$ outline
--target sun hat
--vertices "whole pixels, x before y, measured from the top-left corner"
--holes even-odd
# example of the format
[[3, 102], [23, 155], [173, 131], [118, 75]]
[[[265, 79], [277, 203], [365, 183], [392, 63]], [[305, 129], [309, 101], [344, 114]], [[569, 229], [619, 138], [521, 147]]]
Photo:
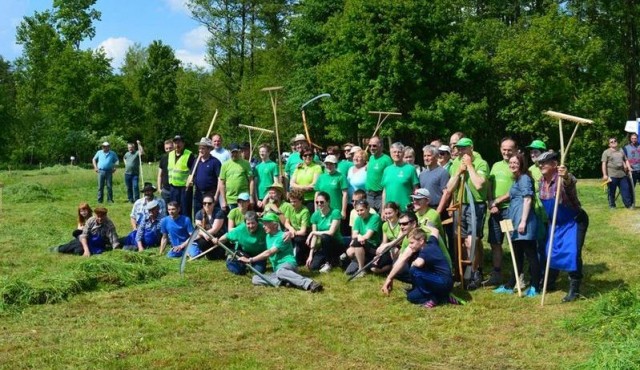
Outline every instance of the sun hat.
[[324, 163], [329, 163], [336, 164], [338, 162], [336, 156], [334, 155], [327, 155], [324, 160]]
[[306, 141], [306, 137], [302, 134], [297, 134], [291, 139], [291, 143], [294, 143], [300, 141]]
[[101, 144], [102, 147], [109, 146], [110, 146], [109, 142], [106, 141]]
[[442, 152], [446, 152], [451, 153], [451, 148], [447, 145], [441, 145], [438, 149], [438, 151]]
[[206, 137], [202, 137], [200, 141], [197, 143], [195, 143], [195, 145], [200, 146], [204, 146], [208, 147], [213, 148], [213, 145], [210, 139]]
[[284, 197], [285, 193], [285, 192], [284, 188], [282, 184], [278, 182], [274, 182], [270, 187], [269, 185], [268, 190], [274, 189], [280, 193], [281, 197]]

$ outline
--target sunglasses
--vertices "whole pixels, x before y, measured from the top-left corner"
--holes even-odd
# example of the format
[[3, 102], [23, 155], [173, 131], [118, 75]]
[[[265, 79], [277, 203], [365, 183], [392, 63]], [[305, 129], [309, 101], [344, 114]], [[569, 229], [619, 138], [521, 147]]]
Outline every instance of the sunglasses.
[[325, 201], [316, 201], [315, 204], [320, 205], [322, 205], [326, 203]]
[[609, 143], [615, 143], [618, 141], [614, 139], [615, 140], [610, 140]]
[[202, 204], [206, 206], [207, 205], [211, 205], [214, 203], [212, 202], [203, 202]]
[[406, 222], [399, 222], [397, 223], [401, 226], [405, 226], [409, 225], [410, 222], [408, 221]]

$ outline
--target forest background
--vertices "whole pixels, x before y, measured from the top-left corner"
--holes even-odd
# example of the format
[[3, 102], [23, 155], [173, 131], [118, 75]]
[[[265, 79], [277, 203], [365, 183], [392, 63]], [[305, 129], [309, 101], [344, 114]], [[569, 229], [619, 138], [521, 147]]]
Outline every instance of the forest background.
[[279, 96], [278, 114], [282, 142], [303, 130], [299, 106], [320, 93], [331, 93], [331, 98], [306, 108], [312, 140], [322, 145], [358, 142], [372, 134], [377, 119], [367, 113], [372, 110], [399, 111], [403, 118], [382, 127], [382, 136], [419, 148], [434, 138], [447, 138], [452, 132], [463, 131], [474, 140], [476, 148], [490, 163], [499, 158], [498, 144], [501, 137], [510, 135], [523, 145], [534, 139], [544, 139], [552, 149], [559, 146], [557, 123], [541, 113], [550, 109], [591, 119], [596, 122], [579, 133], [567, 165], [580, 177], [598, 177], [600, 155], [610, 134], [622, 138], [625, 121], [640, 116], [638, 23], [640, 2], [635, 0], [537, 0], [531, 1], [473, 0], [188, 0], [192, 16], [208, 28], [208, 70], [181, 64], [170, 47], [157, 40], [146, 46], [136, 44], [128, 50], [123, 66], [115, 71], [103, 51], [81, 50], [80, 41], [92, 38], [101, 15], [95, 8], [97, 0], [53, 0], [51, 9], [25, 17], [18, 27], [17, 42], [23, 46], [23, 54], [13, 62], [0, 57], [0, 163], [4, 167], [26, 167], [42, 164], [68, 163], [70, 156], [87, 165], [101, 142], [107, 139], [121, 156], [128, 141], [142, 140], [149, 162], [158, 159], [164, 140], [180, 133], [194, 144], [205, 133], [216, 109], [220, 112], [214, 131], [224, 135], [226, 143], [248, 140], [247, 131], [238, 129], [238, 123], [273, 129], [273, 116], [268, 95], [260, 88], [277, 85], [285, 86]]

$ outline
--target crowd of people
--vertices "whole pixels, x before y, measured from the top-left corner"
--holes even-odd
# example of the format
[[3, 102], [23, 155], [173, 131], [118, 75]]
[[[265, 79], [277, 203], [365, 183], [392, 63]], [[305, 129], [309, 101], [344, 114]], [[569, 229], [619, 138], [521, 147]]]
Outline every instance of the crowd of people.
[[[576, 179], [559, 161], [558, 155], [538, 139], [521, 149], [512, 138], [502, 138], [499, 149], [502, 159], [490, 166], [474, 148], [473, 140], [458, 131], [451, 136], [448, 145], [437, 139], [422, 147], [423, 167], [415, 163], [416, 150], [399, 142], [391, 144], [387, 155], [380, 137], [372, 137], [360, 146], [351, 143], [330, 147], [323, 154], [308, 143], [304, 135], [296, 135], [291, 141], [291, 153], [284, 164], [272, 158], [269, 144], [260, 145], [255, 159], [247, 146], [232, 144], [225, 148], [221, 135], [206, 136], [196, 143], [197, 154], [187, 149], [180, 135], [164, 143], [165, 154], [160, 161], [156, 185], [144, 183], [141, 199], [131, 190], [128, 195], [134, 202], [130, 217], [131, 231], [120, 239], [104, 207], [91, 208], [85, 202], [78, 207], [78, 224], [72, 241], [55, 249], [60, 252], [89, 256], [113, 248], [141, 251], [156, 246], [169, 257], [225, 259], [229, 272], [240, 275], [247, 273], [247, 266], [254, 272], [253, 283], [257, 285], [287, 285], [314, 292], [323, 290], [322, 284], [300, 274], [299, 268], [325, 273], [339, 268], [354, 279], [370, 274], [387, 276], [380, 290], [389, 295], [395, 279], [408, 283], [407, 297], [410, 302], [430, 307], [446, 303], [461, 303], [451, 292], [457, 280], [466, 290], [493, 286], [496, 293], [513, 294], [517, 283], [524, 284], [525, 276], [505, 276], [502, 265], [504, 232], [501, 221], [510, 220], [514, 226], [511, 234], [517, 270], [528, 276], [527, 297], [540, 294], [547, 259], [546, 248], [555, 201], [558, 196], [557, 218], [547, 290], [554, 290], [559, 270], [569, 271], [569, 291], [562, 301], [568, 302], [578, 298], [582, 273], [581, 251], [588, 226], [588, 217], [577, 196]], [[99, 175], [98, 203], [103, 201], [102, 185], [108, 184], [107, 201], [113, 200], [110, 182], [114, 162], [106, 142], [96, 155], [93, 166]], [[483, 232], [486, 218], [492, 265], [488, 274], [483, 273]], [[609, 170], [608, 161], [618, 162], [613, 143], [610, 152], [603, 153], [603, 175], [614, 180], [618, 174]], [[138, 151], [131, 145], [125, 163], [133, 164], [143, 150], [138, 142]], [[625, 166], [632, 160], [635, 167], [640, 166], [640, 154], [624, 156]], [[228, 244], [236, 252], [225, 254]], [[273, 272], [267, 275], [267, 260]]]

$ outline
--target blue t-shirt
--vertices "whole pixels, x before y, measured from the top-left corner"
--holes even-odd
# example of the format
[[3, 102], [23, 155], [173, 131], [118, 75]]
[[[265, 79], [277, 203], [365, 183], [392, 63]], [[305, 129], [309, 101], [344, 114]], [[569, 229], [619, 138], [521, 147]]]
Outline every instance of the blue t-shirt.
[[422, 269], [433, 272], [446, 277], [450, 278], [452, 274], [448, 260], [441, 249], [435, 236], [430, 236], [427, 241], [427, 243], [418, 254], [418, 257], [423, 259], [426, 263]]
[[431, 196], [429, 205], [435, 209], [440, 202], [442, 197], [443, 191], [445, 189], [450, 178], [449, 172], [442, 167], [439, 166], [433, 169], [429, 169], [427, 168], [419, 174], [420, 187], [428, 190]]
[[194, 181], [196, 188], [200, 191], [208, 191], [215, 192], [217, 188], [219, 174], [222, 165], [220, 161], [215, 157], [211, 156], [210, 158], [204, 161], [200, 161], [197, 166], [196, 172], [194, 177]]
[[96, 152], [93, 158], [97, 162], [97, 166], [98, 170], [108, 171], [112, 170], [115, 165], [118, 161], [118, 158], [114, 151], [108, 151], [106, 154], [102, 149]]
[[175, 247], [186, 241], [190, 236], [194, 229], [190, 219], [184, 215], [180, 215], [175, 221], [171, 216], [164, 217], [161, 221], [160, 226], [161, 232], [164, 234], [168, 234], [171, 245]]

